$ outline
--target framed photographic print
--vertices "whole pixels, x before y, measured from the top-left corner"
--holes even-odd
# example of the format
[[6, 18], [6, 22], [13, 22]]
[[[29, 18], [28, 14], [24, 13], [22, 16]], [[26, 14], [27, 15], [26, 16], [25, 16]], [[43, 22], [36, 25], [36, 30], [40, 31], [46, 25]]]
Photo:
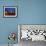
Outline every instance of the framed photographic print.
[[17, 15], [17, 7], [15, 6], [4, 6], [3, 9], [4, 9], [3, 14], [4, 17], [16, 17]]

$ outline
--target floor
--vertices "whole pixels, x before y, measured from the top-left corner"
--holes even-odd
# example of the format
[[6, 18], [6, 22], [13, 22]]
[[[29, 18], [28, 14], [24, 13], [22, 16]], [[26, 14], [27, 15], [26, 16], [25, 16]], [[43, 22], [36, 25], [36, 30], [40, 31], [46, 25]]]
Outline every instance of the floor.
[[44, 41], [36, 41], [32, 42], [31, 40], [26, 41], [22, 40], [20, 42], [20, 46], [46, 46], [46, 42]]
[[[13, 46], [46, 46], [46, 42], [44, 41], [36, 41], [32, 42], [31, 40], [25, 41], [26, 40], [21, 40], [19, 44], [20, 45], [16, 44]], [[8, 46], [8, 44], [0, 44], [0, 46]], [[11, 45], [10, 44], [10, 46], [11, 46]]]
[[[0, 46], [8, 46], [8, 44], [0, 44]], [[18, 44], [14, 44], [16, 45], [9, 45], [12, 46], [18, 46]]]

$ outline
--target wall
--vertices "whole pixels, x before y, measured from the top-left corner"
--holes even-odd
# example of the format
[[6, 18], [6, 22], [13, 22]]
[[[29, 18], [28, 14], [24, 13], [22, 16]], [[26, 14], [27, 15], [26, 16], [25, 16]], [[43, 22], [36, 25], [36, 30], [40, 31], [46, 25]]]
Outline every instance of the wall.
[[[16, 0], [10, 0], [12, 1], [8, 0], [0, 0], [0, 44], [7, 44], [9, 42], [8, 38], [8, 34], [11, 32], [16, 32], [16, 36], [18, 34], [17, 31], [18, 33], [17, 28], [18, 18], [3, 18], [3, 6], [17, 6], [18, 5], [18, 1]], [[18, 43], [18, 39], [17, 41], [18, 37], [15, 42]]]
[[[7, 44], [8, 42], [7, 35], [8, 37], [9, 32], [12, 32], [10, 31], [14, 32], [13, 31], [17, 33], [18, 32], [17, 27], [18, 24], [46, 24], [46, 0], [0, 0], [0, 44]], [[17, 18], [3, 18], [3, 6], [18, 6], [18, 14]], [[16, 42], [17, 42], [17, 41], [16, 40]]]
[[46, 20], [45, 22], [46, 16], [46, 12], [45, 14], [46, 10], [46, 0], [21, 0], [19, 4], [19, 8], [20, 6], [19, 11], [20, 11], [19, 14], [20, 12], [19, 18], [20, 16], [20, 22], [18, 23], [25, 24], [46, 24]]

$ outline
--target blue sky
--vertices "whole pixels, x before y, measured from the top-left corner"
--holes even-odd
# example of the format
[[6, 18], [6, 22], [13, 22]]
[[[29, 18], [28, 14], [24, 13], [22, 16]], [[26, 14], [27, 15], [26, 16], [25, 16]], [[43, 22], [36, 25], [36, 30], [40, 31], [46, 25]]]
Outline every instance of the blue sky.
[[5, 8], [5, 11], [11, 12], [15, 12], [15, 8]]

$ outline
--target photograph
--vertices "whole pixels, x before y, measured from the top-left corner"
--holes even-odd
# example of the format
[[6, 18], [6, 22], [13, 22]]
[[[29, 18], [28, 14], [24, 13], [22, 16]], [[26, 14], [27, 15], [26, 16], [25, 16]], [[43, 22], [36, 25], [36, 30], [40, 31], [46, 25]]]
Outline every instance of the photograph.
[[17, 7], [13, 6], [4, 6], [4, 12], [3, 10], [4, 16], [5, 17], [16, 17], [17, 15]]

